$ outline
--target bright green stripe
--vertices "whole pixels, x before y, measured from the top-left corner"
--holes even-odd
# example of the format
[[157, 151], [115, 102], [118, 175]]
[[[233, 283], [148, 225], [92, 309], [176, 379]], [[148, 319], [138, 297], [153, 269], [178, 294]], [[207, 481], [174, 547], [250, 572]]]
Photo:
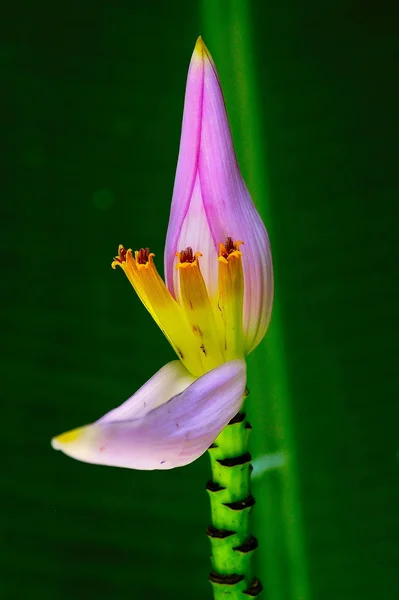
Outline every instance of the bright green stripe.
[[[306, 555], [302, 527], [301, 507], [296, 465], [287, 370], [283, 350], [283, 334], [279, 308], [277, 286], [277, 300], [274, 307], [271, 327], [266, 340], [249, 359], [249, 383], [252, 412], [256, 419], [253, 424], [253, 456], [271, 451], [279, 450], [288, 457], [287, 465], [278, 472], [270, 472], [263, 475], [255, 490], [257, 505], [255, 512], [255, 534], [261, 543], [258, 552], [259, 565], [258, 572], [266, 591], [265, 596], [273, 600], [282, 600], [288, 597], [297, 600], [310, 600], [308, 583]], [[240, 164], [248, 186], [273, 240], [273, 222], [271, 216], [267, 177], [265, 172], [266, 156], [263, 133], [262, 112], [259, 102], [259, 94], [253, 55], [250, 8], [251, 4], [248, 0], [233, 0], [222, 2], [211, 0], [202, 0], [201, 4], [204, 27], [200, 32], [214, 57], [220, 73]], [[267, 437], [266, 430], [274, 433]]]

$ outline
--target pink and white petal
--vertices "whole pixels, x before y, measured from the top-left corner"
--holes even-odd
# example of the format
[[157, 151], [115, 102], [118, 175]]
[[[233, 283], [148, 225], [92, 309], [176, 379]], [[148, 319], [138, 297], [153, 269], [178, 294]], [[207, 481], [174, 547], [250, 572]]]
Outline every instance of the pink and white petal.
[[221, 87], [214, 63], [203, 41], [198, 39], [190, 65], [187, 82], [180, 149], [165, 251], [165, 275], [168, 287], [174, 295], [178, 295], [178, 277], [174, 266], [176, 262], [175, 253], [190, 245], [196, 251], [202, 251], [201, 269], [211, 297], [216, 296], [217, 284], [217, 265], [213, 258], [218, 246], [228, 236], [245, 243], [242, 249], [245, 284], [243, 322], [246, 354], [252, 351], [265, 335], [271, 315], [273, 299], [273, 269], [269, 239], [264, 225], [254, 205], [241, 175], [235, 154]]
[[[200, 268], [207, 287], [209, 296], [216, 299], [218, 287], [218, 248], [213, 240], [205, 212], [202, 199], [198, 176], [197, 174], [193, 191], [188, 210], [183, 222], [177, 245], [177, 251], [183, 250], [188, 246], [192, 247], [194, 253], [199, 251], [203, 254], [200, 260]], [[177, 269], [174, 269], [174, 291], [177, 298], [179, 295], [179, 274]]]
[[92, 424], [60, 436], [53, 441], [53, 447], [76, 459], [90, 463], [145, 470], [168, 469], [189, 464], [205, 452], [231, 418], [239, 411], [243, 401], [246, 379], [245, 361], [235, 360], [224, 364], [209, 372], [190, 385], [181, 393], [175, 396], [165, 403], [158, 403], [158, 407], [139, 418], [129, 418], [122, 420], [109, 420], [107, 416]]
[[194, 187], [197, 173], [201, 131], [201, 120], [203, 85], [203, 69], [201, 44], [197, 42], [190, 64], [188, 73], [185, 96], [182, 128], [177, 167], [174, 185], [169, 223], [167, 234], [164, 257], [165, 280], [170, 291], [174, 295], [173, 280], [173, 274], [175, 262], [175, 253], [179, 251], [178, 242], [183, 222], [188, 210]]
[[179, 394], [195, 381], [196, 377], [189, 373], [179, 359], [168, 363], [164, 366], [155, 374], [131, 397], [118, 407], [112, 410], [102, 417], [99, 421], [103, 422], [118, 421], [141, 418], [162, 404], [166, 403], [173, 397]]
[[204, 87], [202, 99], [202, 123], [198, 168], [202, 198], [213, 240], [223, 242], [226, 236], [245, 242], [242, 248], [245, 284], [244, 303], [244, 333], [246, 340], [246, 353], [250, 352], [261, 340], [265, 334], [270, 317], [273, 299], [273, 273], [270, 243], [265, 227], [255, 207], [240, 173], [235, 153], [223, 96], [218, 76], [213, 62], [206, 48], [204, 52]]

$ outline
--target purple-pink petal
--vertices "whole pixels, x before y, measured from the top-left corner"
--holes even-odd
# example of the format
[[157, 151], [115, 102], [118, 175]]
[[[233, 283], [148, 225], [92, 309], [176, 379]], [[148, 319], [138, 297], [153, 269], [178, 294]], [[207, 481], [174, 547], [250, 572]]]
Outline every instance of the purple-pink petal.
[[[180, 148], [165, 251], [165, 272], [168, 286], [172, 293], [176, 293], [176, 280], [174, 276], [175, 253], [187, 245], [200, 244], [192, 249], [203, 253], [204, 277], [211, 295], [217, 291], [217, 271], [211, 267], [212, 260], [216, 261], [217, 244], [228, 236], [244, 242], [242, 249], [245, 287], [244, 296], [244, 317], [243, 322], [246, 353], [250, 352], [263, 338], [270, 320], [273, 298], [273, 277], [272, 260], [269, 239], [264, 225], [254, 205], [241, 175], [235, 154], [220, 82], [213, 62], [203, 42], [199, 40], [193, 55], [188, 74]], [[196, 223], [203, 239], [199, 240], [191, 232], [195, 231]], [[203, 218], [197, 218], [202, 209]], [[191, 210], [192, 201], [195, 205], [195, 210]]]
[[203, 84], [204, 74], [202, 61], [198, 59], [196, 46], [189, 68], [187, 80], [178, 161], [175, 178], [164, 259], [165, 265], [165, 278], [170, 291], [174, 294], [173, 281], [173, 274], [175, 262], [175, 253], [184, 248], [178, 248], [178, 243], [184, 219], [187, 213], [193, 193], [198, 169], [198, 163], [201, 133]]
[[162, 387], [158, 386], [156, 380], [165, 381], [165, 373], [159, 372], [145, 385], [152, 387], [157, 398], [150, 398], [147, 394], [147, 399], [154, 408], [148, 412], [142, 410], [143, 388], [136, 394], [141, 395], [139, 403], [134, 396], [123, 405], [92, 424], [77, 430], [76, 438], [63, 444], [61, 435], [53, 441], [53, 446], [74, 458], [90, 463], [145, 470], [168, 469], [189, 464], [205, 452], [231, 418], [239, 411], [243, 401], [246, 378], [245, 361], [235, 360], [223, 364], [187, 386], [187, 373], [179, 371], [184, 380], [185, 389], [170, 399], [162, 395]]

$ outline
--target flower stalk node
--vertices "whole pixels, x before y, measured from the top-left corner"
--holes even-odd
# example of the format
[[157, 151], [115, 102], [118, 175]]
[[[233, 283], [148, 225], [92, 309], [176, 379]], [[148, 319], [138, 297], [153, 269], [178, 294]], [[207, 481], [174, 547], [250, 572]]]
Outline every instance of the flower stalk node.
[[226, 488], [210, 480], [207, 484], [206, 486], [206, 490], [209, 492], [214, 493], [225, 490]]
[[236, 532], [231, 530], [222, 529], [218, 529], [211, 525], [207, 529], [206, 533], [208, 537], [212, 538], [221, 539], [225, 539], [231, 536], [236, 535]]
[[252, 458], [251, 459], [251, 455], [249, 452], [245, 452], [245, 453], [239, 456], [228, 458], [221, 459], [217, 459], [217, 462], [221, 465], [230, 468], [240, 465], [244, 465], [251, 462]]
[[252, 508], [253, 505], [254, 507], [255, 501], [254, 497], [250, 494], [249, 496], [242, 500], [237, 501], [229, 503], [224, 503], [224, 505], [234, 511], [241, 511]]
[[244, 421], [246, 417], [246, 413], [242, 411], [238, 413], [229, 421], [228, 425], [233, 425], [237, 423], [240, 423]]
[[244, 579], [243, 575], [234, 574], [230, 575], [220, 575], [217, 573], [212, 572], [209, 576], [209, 580], [213, 583], [221, 585], [233, 586], [240, 582]]
[[250, 536], [244, 543], [239, 546], [233, 548], [233, 550], [240, 552], [245, 554], [246, 553], [252, 552], [256, 550], [258, 546], [258, 541], [256, 537], [252, 535], [250, 535]]
[[249, 596], [251, 597], [255, 597], [259, 595], [262, 591], [263, 587], [259, 579], [255, 578], [251, 581], [251, 583], [248, 589], [243, 591], [244, 594]]

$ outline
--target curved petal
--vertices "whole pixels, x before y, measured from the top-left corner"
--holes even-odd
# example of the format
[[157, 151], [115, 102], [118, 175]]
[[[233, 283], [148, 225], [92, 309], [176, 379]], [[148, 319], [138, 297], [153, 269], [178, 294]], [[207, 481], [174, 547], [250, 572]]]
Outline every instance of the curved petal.
[[170, 216], [167, 234], [164, 257], [165, 281], [170, 291], [174, 296], [173, 273], [175, 262], [175, 253], [179, 250], [178, 243], [183, 222], [188, 210], [194, 188], [198, 165], [198, 158], [200, 143], [203, 84], [203, 68], [200, 49], [197, 42], [190, 64], [188, 73], [185, 96], [183, 118], [178, 160], [173, 192]]
[[[224, 364], [202, 376], [180, 393], [164, 403], [157, 401], [152, 404], [155, 408], [139, 418], [135, 418], [137, 406], [133, 396], [126, 404], [131, 403], [135, 408], [120, 410], [124, 405], [92, 424], [64, 434], [53, 440], [53, 447], [76, 459], [90, 463], [146, 470], [161, 469], [168, 469], [188, 464], [203, 454], [228, 422], [239, 410], [243, 401], [246, 378], [245, 361], [235, 360]], [[143, 407], [140, 401], [138, 408]]]
[[199, 155], [198, 168], [202, 198], [213, 239], [222, 242], [228, 235], [235, 240], [241, 240], [245, 243], [242, 248], [244, 277], [244, 331], [246, 353], [250, 352], [261, 340], [265, 334], [270, 319], [273, 297], [273, 274], [271, 252], [269, 240], [265, 227], [255, 207], [240, 173], [234, 149], [221, 87], [213, 61], [205, 47], [204, 56], [204, 90], [202, 103], [201, 139]]
[[142, 418], [152, 410], [167, 402], [174, 396], [179, 394], [195, 381], [196, 377], [189, 373], [179, 359], [168, 363], [163, 367], [154, 375], [132, 396], [121, 405], [109, 412], [100, 419], [99, 422], [121, 421], [125, 420]]
[[214, 260], [214, 252], [227, 236], [245, 242], [242, 249], [245, 286], [243, 323], [246, 354], [254, 349], [265, 335], [270, 318], [273, 299], [273, 273], [270, 243], [265, 227], [254, 205], [241, 175], [235, 154], [221, 87], [214, 63], [203, 41], [199, 37], [192, 57], [188, 74], [179, 155], [165, 250], [165, 277], [171, 294], [178, 295], [178, 281], [174, 272], [175, 252], [192, 245], [194, 251], [202, 251], [201, 269], [211, 297], [215, 296], [217, 285], [217, 270]]

